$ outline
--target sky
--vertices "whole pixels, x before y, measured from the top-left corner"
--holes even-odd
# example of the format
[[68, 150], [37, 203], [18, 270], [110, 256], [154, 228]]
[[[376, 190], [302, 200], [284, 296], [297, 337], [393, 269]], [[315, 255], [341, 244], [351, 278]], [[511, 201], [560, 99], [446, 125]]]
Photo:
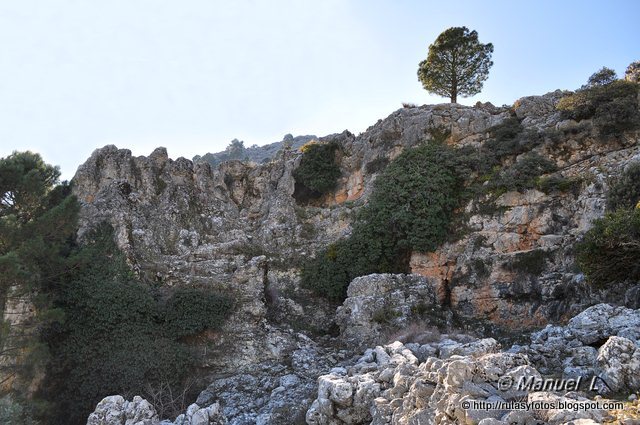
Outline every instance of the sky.
[[428, 47], [443, 30], [456, 25], [476, 30], [482, 43], [494, 43], [493, 66], [481, 94], [457, 101], [470, 106], [478, 101], [509, 105], [522, 96], [541, 94], [557, 89], [574, 89], [585, 83], [590, 74], [607, 65], [623, 77], [627, 64], [640, 59], [640, 1], [510, 1], [308, 0], [102, 0], [0, 0], [0, 158], [14, 151], [32, 150], [41, 154], [47, 162], [61, 167], [63, 179], [70, 179], [94, 149], [110, 144], [129, 149], [136, 155], [147, 155], [160, 145], [166, 147], [171, 158], [188, 157], [223, 150], [234, 137], [244, 141], [246, 146], [280, 141], [286, 133], [323, 135], [349, 130], [357, 134], [402, 106], [402, 102], [421, 104], [443, 103], [449, 100], [428, 94], [421, 86], [416, 75], [419, 62], [426, 58]]

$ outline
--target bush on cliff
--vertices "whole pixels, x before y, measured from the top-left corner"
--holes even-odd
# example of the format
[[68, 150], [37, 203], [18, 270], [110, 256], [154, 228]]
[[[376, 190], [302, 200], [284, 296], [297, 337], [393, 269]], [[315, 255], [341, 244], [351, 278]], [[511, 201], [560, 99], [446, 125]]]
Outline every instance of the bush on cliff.
[[525, 148], [520, 137], [524, 129], [519, 120], [515, 117], [509, 117], [499, 124], [489, 129], [490, 136], [492, 137], [485, 142], [483, 147], [493, 154], [497, 158], [501, 158], [512, 155], [518, 154], [523, 152]]
[[309, 142], [301, 148], [303, 155], [299, 166], [294, 170], [293, 175], [296, 185], [296, 199], [301, 198], [316, 198], [333, 190], [340, 175], [340, 169], [336, 162], [335, 154], [339, 146], [335, 143], [327, 143]]
[[302, 284], [331, 299], [340, 300], [345, 297], [348, 284], [355, 277], [372, 273], [391, 272], [407, 272], [410, 251], [431, 252], [446, 239], [453, 210], [460, 205], [463, 191], [463, 181], [460, 162], [454, 150], [444, 145], [431, 143], [407, 150], [392, 162], [377, 179], [369, 202], [358, 214], [350, 237], [339, 241], [321, 252], [302, 269]]
[[640, 201], [640, 162], [634, 162], [625, 169], [618, 178], [615, 179], [612, 184], [607, 195], [607, 207], [611, 210], [615, 210], [619, 208], [635, 208]]
[[516, 190], [521, 192], [536, 187], [539, 176], [558, 170], [553, 162], [535, 153], [529, 153], [524, 155], [515, 163], [501, 172], [497, 177], [489, 181], [489, 188], [493, 191], [499, 193]]
[[148, 288], [134, 279], [123, 257], [113, 243], [111, 228], [103, 226], [91, 236], [91, 240], [69, 258], [70, 271], [58, 294], [57, 304], [65, 311], [65, 322], [49, 330], [48, 338], [52, 355], [42, 396], [53, 404], [49, 417], [52, 424], [80, 424], [101, 398], [111, 394], [142, 394], [146, 383], [164, 379], [177, 386], [191, 366], [188, 350], [165, 336], [162, 327], [157, 303]]
[[605, 286], [611, 283], [630, 281], [636, 282], [640, 280], [640, 209], [620, 209], [614, 212], [606, 214], [603, 218], [595, 221], [593, 228], [586, 233], [583, 240], [577, 245], [578, 261], [581, 268], [585, 273], [589, 282], [597, 286]]
[[587, 276], [589, 282], [597, 286], [605, 286], [612, 283], [627, 281], [640, 281], [640, 162], [634, 162], [627, 167], [620, 176], [613, 181], [607, 195], [607, 205], [609, 212], [602, 218], [595, 221], [594, 225], [585, 235], [583, 240], [577, 245], [578, 263]]
[[[524, 191], [538, 186], [540, 176], [556, 170], [556, 166], [553, 162], [537, 153], [531, 151], [542, 143], [550, 136], [544, 132], [524, 129], [519, 119], [514, 116], [506, 119], [501, 123], [489, 129], [490, 138], [483, 143], [479, 148], [473, 148], [469, 146], [457, 149], [459, 160], [468, 169], [464, 173], [468, 183], [469, 190], [476, 193], [477, 200], [483, 199], [487, 194], [492, 195], [480, 202], [486, 204], [495, 202], [496, 197], [507, 191]], [[515, 160], [511, 165], [503, 167], [505, 160]], [[491, 205], [483, 205], [484, 209]]]
[[230, 308], [227, 299], [213, 294], [190, 290], [180, 290], [163, 306], [150, 288], [136, 280], [126, 263], [124, 257], [113, 241], [113, 230], [107, 225], [101, 225], [89, 236], [86, 243], [80, 247], [69, 257], [66, 277], [57, 291], [57, 306], [64, 311], [65, 321], [47, 330], [47, 338], [52, 356], [41, 396], [52, 405], [48, 415], [50, 424], [81, 424], [104, 396], [113, 394], [146, 395], [147, 389], [164, 385], [178, 394], [195, 363], [188, 347], [178, 341], [179, 337], [195, 334], [207, 328], [220, 326]]
[[637, 83], [621, 80], [615, 80], [610, 76], [599, 76], [602, 70], [590, 77], [588, 84], [579, 89], [574, 93], [561, 99], [557, 105], [564, 118], [578, 121], [586, 119], [593, 119], [593, 123], [602, 136], [617, 136], [627, 131], [636, 129], [640, 127], [640, 114], [638, 102], [638, 93], [640, 87]]
[[190, 288], [182, 288], [175, 291], [167, 302], [165, 308], [165, 317], [166, 327], [170, 330], [171, 334], [178, 338], [196, 334], [208, 329], [218, 329], [222, 324], [232, 308], [232, 304], [229, 298], [201, 290]]

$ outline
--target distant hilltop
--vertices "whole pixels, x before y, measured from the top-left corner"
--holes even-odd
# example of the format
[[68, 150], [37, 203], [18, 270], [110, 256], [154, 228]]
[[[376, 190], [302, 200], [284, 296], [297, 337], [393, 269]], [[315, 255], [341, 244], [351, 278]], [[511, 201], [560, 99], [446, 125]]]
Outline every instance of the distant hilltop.
[[293, 149], [298, 149], [306, 143], [317, 138], [315, 135], [307, 135], [293, 136], [290, 134], [286, 134], [282, 141], [276, 142], [262, 146], [254, 145], [247, 148], [244, 146], [244, 142], [237, 139], [233, 139], [224, 151], [213, 153], [207, 153], [202, 156], [196, 155], [193, 159], [194, 162], [206, 162], [215, 167], [222, 162], [230, 160], [239, 160], [260, 163], [269, 162], [283, 147], [288, 146]]

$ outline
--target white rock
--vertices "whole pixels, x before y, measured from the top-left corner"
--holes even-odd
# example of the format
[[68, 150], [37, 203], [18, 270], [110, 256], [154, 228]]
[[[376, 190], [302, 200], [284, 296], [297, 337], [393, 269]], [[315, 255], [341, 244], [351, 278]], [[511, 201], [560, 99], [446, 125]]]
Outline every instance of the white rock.
[[622, 337], [612, 336], [607, 341], [598, 351], [596, 373], [606, 382], [606, 386], [600, 386], [600, 392], [606, 393], [610, 391], [614, 392], [629, 391], [636, 391], [640, 390], [640, 349], [630, 340]]

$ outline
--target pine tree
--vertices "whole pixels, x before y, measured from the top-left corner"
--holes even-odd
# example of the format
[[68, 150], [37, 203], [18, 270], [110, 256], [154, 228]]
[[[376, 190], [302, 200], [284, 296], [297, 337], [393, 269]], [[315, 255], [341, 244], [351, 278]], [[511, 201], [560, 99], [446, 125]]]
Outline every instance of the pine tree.
[[451, 99], [451, 103], [456, 103], [458, 94], [464, 97], [475, 95], [480, 92], [484, 82], [488, 77], [489, 70], [492, 65], [491, 56], [493, 52], [493, 47], [491, 43], [483, 44], [478, 41], [478, 35], [476, 31], [470, 31], [465, 27], [453, 27], [446, 30], [439, 35], [434, 43], [430, 45], [427, 59], [419, 63], [418, 77], [425, 89], [430, 92]]
[[52, 308], [47, 294], [56, 283], [64, 268], [62, 259], [74, 234], [78, 207], [74, 197], [70, 195], [70, 188], [66, 183], [58, 184], [59, 168], [46, 164], [39, 155], [29, 152], [14, 153], [0, 160], [0, 309], [1, 313], [0, 342], [0, 393], [9, 390], [22, 394], [46, 362], [46, 351], [38, 335], [45, 324], [59, 319], [59, 312]]

